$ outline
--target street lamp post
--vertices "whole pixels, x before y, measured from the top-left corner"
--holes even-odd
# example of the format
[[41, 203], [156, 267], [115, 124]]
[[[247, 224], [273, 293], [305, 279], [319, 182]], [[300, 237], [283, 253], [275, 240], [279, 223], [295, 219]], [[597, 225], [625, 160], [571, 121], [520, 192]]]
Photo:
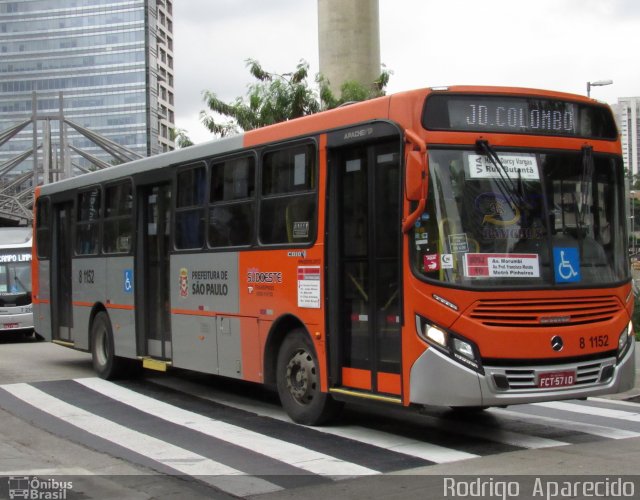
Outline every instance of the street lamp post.
[[613, 84], [613, 80], [597, 80], [599, 81], [591, 82], [587, 82], [587, 96], [590, 97], [590, 93], [591, 87], [600, 86], [604, 86]]

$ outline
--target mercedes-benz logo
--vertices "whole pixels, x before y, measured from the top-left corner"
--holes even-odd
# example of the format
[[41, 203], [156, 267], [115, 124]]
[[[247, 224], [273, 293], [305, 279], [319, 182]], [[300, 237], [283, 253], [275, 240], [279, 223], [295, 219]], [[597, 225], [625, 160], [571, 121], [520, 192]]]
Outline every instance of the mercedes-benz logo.
[[551, 346], [554, 351], [561, 351], [563, 348], [564, 344], [562, 338], [559, 336], [553, 336], [551, 340]]

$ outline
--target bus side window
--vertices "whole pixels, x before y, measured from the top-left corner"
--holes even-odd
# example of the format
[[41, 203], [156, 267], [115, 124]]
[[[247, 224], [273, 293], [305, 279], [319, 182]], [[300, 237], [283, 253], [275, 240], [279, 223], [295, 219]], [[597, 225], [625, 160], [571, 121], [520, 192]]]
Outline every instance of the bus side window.
[[214, 163], [212, 167], [209, 215], [209, 226], [208, 239], [210, 247], [249, 246], [253, 241], [255, 214], [255, 158], [251, 156], [230, 159], [220, 163]]
[[103, 225], [103, 253], [128, 253], [131, 247], [132, 233], [132, 223], [131, 219], [133, 203], [131, 182], [127, 181], [128, 182], [106, 187], [105, 192], [105, 211]]
[[191, 166], [178, 172], [177, 179], [177, 195], [175, 220], [176, 224], [175, 239], [175, 248], [180, 249], [198, 249], [203, 247], [205, 230], [205, 211], [204, 207], [206, 184], [206, 170], [203, 163], [195, 167]]
[[36, 238], [36, 248], [38, 257], [43, 260], [49, 259], [51, 254], [50, 239], [50, 202], [48, 198], [40, 198], [37, 203], [36, 210], [37, 231]]
[[317, 175], [315, 147], [310, 144], [269, 152], [264, 155], [262, 165], [262, 194], [260, 216], [260, 242], [264, 244], [305, 244], [314, 240], [315, 235], [317, 211], [316, 206], [316, 179]]
[[99, 245], [99, 222], [101, 215], [100, 207], [101, 199], [101, 191], [99, 187], [95, 186], [89, 190], [79, 193], [78, 200], [76, 234], [76, 253], [79, 255], [94, 255], [98, 253]]

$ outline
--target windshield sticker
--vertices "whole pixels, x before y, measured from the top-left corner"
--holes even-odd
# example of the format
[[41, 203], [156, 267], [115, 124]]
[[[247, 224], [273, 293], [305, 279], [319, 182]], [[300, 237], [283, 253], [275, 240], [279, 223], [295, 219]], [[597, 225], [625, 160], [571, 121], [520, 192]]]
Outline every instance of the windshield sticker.
[[574, 247], [553, 247], [555, 283], [568, 283], [581, 281], [580, 264], [578, 249]]
[[499, 153], [498, 157], [503, 168], [494, 164], [487, 156], [475, 154], [470, 154], [466, 156], [468, 163], [468, 173], [470, 179], [485, 179], [506, 178], [510, 177], [514, 179], [535, 180], [540, 179], [537, 161], [535, 155], [519, 155]]
[[454, 234], [448, 235], [449, 245], [450, 251], [453, 253], [465, 253], [469, 251], [468, 242], [466, 232], [461, 234]]
[[423, 266], [425, 272], [429, 272], [438, 271], [440, 268], [440, 258], [439, 254], [428, 254], [423, 256]]
[[474, 253], [465, 253], [464, 270], [465, 276], [475, 278], [536, 278], [540, 277], [539, 257], [537, 254], [506, 254]]
[[426, 245], [429, 243], [428, 234], [426, 231], [417, 229], [414, 236], [417, 247], [420, 245]]
[[454, 267], [454, 263], [453, 254], [441, 254], [440, 263], [441, 270], [442, 269], [453, 269]]

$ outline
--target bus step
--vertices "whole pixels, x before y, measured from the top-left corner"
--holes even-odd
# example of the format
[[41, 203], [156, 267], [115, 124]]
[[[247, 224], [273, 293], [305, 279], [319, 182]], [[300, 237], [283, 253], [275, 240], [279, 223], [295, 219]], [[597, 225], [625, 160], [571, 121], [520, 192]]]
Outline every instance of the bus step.
[[383, 402], [398, 404], [402, 404], [401, 398], [376, 394], [369, 393], [356, 390], [352, 390], [339, 388], [330, 388], [329, 391], [331, 393], [348, 396], [361, 398]]
[[143, 364], [143, 368], [157, 371], [166, 372], [167, 368], [171, 366], [171, 361], [165, 361], [149, 358], [151, 357], [143, 357], [142, 360]]
[[54, 339], [53, 338], [52, 343], [66, 347], [73, 348], [75, 344], [74, 343], [73, 341], [66, 341], [58, 339]]

